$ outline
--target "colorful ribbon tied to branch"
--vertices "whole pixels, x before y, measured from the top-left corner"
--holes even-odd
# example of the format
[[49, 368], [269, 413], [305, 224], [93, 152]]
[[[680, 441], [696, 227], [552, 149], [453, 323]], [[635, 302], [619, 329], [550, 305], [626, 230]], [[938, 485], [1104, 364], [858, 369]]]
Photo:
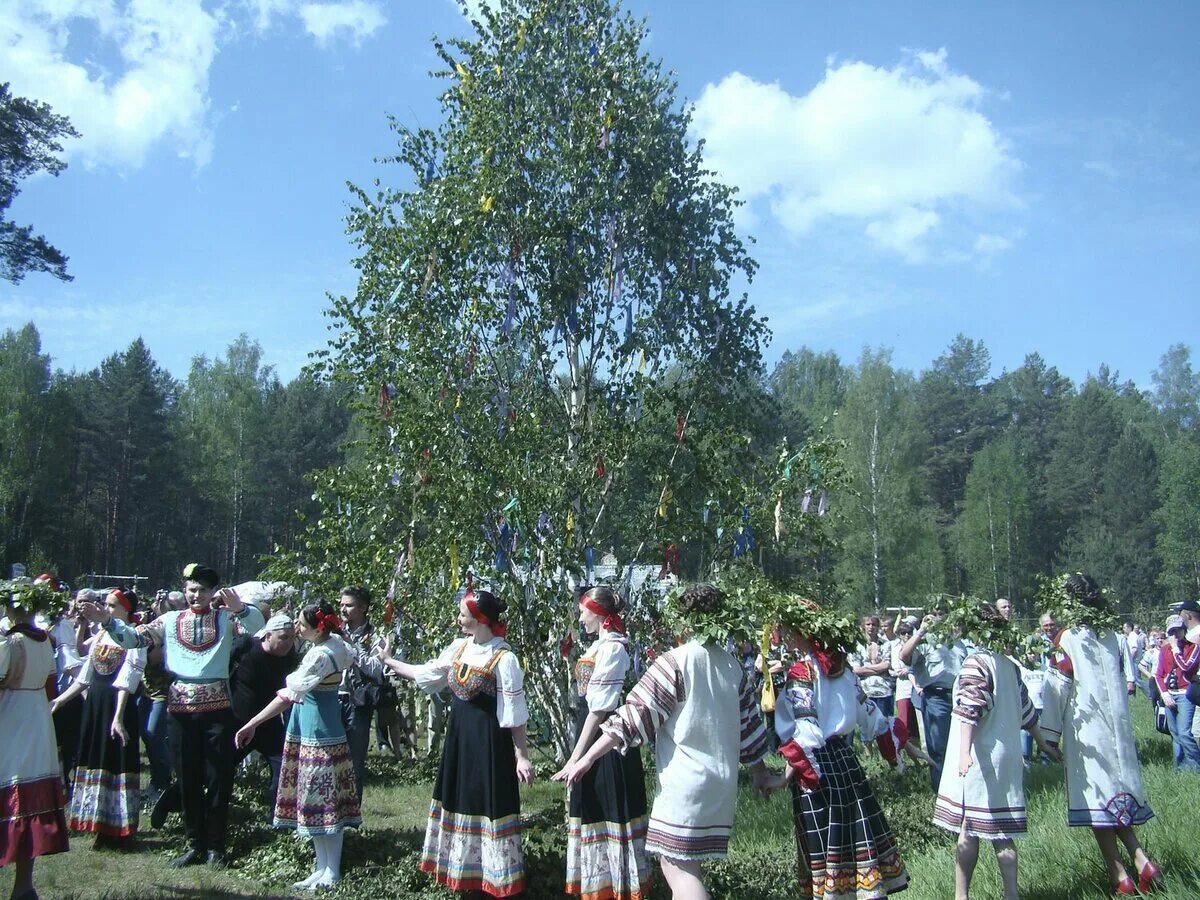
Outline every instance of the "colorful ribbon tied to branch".
[[575, 524], [573, 510], [568, 510], [565, 525], [565, 546], [570, 549], [574, 544], [574, 534]]
[[684, 414], [681, 411], [677, 416], [675, 435], [677, 442], [682, 442], [685, 440], [686, 418]]
[[665, 486], [660, 496], [660, 500], [657, 512], [658, 517], [665, 520], [668, 516], [669, 506], [673, 498], [672, 492], [669, 487]]
[[449, 549], [449, 564], [450, 568], [449, 577], [449, 584], [451, 589], [457, 591], [460, 584], [458, 544], [456, 540], [452, 540]]
[[602, 480], [606, 474], [606, 468], [602, 457], [599, 455], [596, 459], [595, 472], [595, 477]]
[[378, 398], [379, 406], [379, 411], [382, 418], [389, 419], [391, 415], [391, 399], [392, 393], [389, 386], [386, 382], [381, 385]]

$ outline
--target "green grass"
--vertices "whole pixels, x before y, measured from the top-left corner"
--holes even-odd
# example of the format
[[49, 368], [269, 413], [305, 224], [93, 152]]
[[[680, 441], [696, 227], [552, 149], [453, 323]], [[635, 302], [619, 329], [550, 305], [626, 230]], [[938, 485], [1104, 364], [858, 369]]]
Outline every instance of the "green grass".
[[[252, 773], [240, 781], [231, 818], [228, 848], [234, 867], [218, 874], [199, 867], [174, 872], [166, 862], [183, 847], [177, 820], [162, 833], [146, 831], [138, 853], [92, 852], [88, 838], [74, 839], [71, 852], [39, 860], [34, 877], [42, 897], [69, 900], [152, 898], [290, 897], [289, 884], [307, 875], [312, 863], [311, 845], [264, 826], [269, 815], [259, 799], [263, 776]], [[329, 897], [388, 897], [442, 900], [455, 896], [416, 871], [432, 777], [432, 762], [411, 765], [372, 755], [364, 809], [365, 827], [346, 837], [344, 882]], [[1060, 767], [1035, 767], [1027, 784], [1030, 834], [1019, 842], [1021, 896], [1027, 900], [1089, 900], [1106, 896], [1104, 874], [1090, 830], [1067, 828]], [[1185, 900], [1200, 898], [1200, 858], [1196, 843], [1200, 777], [1174, 772], [1168, 738], [1153, 731], [1148, 705], [1139, 697], [1133, 708], [1146, 787], [1157, 817], [1137, 830], [1145, 845], [1167, 872], [1167, 890], [1156, 896]], [[714, 896], [742, 900], [787, 900], [794, 896], [794, 841], [789, 796], [781, 791], [765, 801], [753, 796], [743, 781], [729, 859], [707, 869]], [[944, 900], [952, 895], [954, 836], [931, 825], [932, 797], [925, 770], [912, 767], [898, 776], [873, 758], [867, 766], [912, 877], [906, 900]], [[524, 837], [531, 900], [561, 896], [565, 836], [562, 786], [547, 781], [553, 766], [540, 764], [538, 782], [522, 791], [526, 825]], [[972, 895], [981, 898], [999, 897], [1000, 889], [994, 855], [983, 846]], [[0, 870], [0, 898], [11, 888], [11, 870]], [[652, 897], [667, 897], [660, 880]]]

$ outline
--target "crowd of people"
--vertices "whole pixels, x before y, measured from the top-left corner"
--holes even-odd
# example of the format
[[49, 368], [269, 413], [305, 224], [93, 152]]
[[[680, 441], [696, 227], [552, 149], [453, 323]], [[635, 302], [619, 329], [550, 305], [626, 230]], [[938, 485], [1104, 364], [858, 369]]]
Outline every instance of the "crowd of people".
[[[737, 803], [738, 766], [749, 766], [757, 792], [791, 792], [799, 896], [880, 899], [909, 885], [906, 864], [861, 761], [860, 743], [892, 766], [927, 765], [934, 794], [933, 823], [956, 835], [954, 896], [967, 898], [983, 838], [994, 847], [1006, 899], [1017, 898], [1017, 837], [1026, 832], [1024, 773], [1039, 762], [1065, 766], [1067, 824], [1093, 831], [1114, 895], [1150, 892], [1163, 877], [1134, 830], [1153, 816], [1141, 778], [1127, 706], [1138, 685], [1162, 713], [1180, 770], [1199, 771], [1200, 605], [1188, 600], [1158, 630], [1109, 629], [1104, 596], [1092, 579], [1079, 573], [1064, 580], [1073, 621], [1042, 615], [1036, 635], [1021, 639], [1009, 602], [977, 603], [947, 631], [942, 608], [887, 620], [864, 616], [860, 636], [849, 637], [831, 612], [807, 600], [783, 602], [759, 653], [684, 634], [659, 652], [626, 694], [635, 653], [624, 623], [625, 600], [607, 586], [583, 588], [578, 596], [578, 624], [591, 639], [572, 667], [577, 725], [572, 753], [553, 777], [568, 790], [563, 891], [592, 900], [644, 898], [655, 858], [674, 898], [707, 898], [702, 863], [726, 856]], [[154, 828], [178, 811], [188, 846], [170, 865], [224, 867], [228, 813], [237, 766], [254, 750], [268, 763], [273, 824], [312, 839], [314, 870], [293, 888], [312, 892], [340, 881], [344, 829], [359, 826], [372, 718], [380, 745], [400, 741], [393, 678], [450, 700], [419, 866], [440, 883], [458, 892], [509, 898], [526, 890], [519, 786], [532, 780], [523, 667], [505, 638], [505, 602], [487, 590], [469, 586], [457, 602], [458, 637], [425, 665], [397, 659], [388, 636], [370, 622], [371, 593], [359, 585], [343, 588], [337, 606], [323, 599], [278, 609], [252, 584], [222, 588], [213, 568], [186, 566], [180, 593], [163, 592], [147, 610], [131, 589], [81, 593], [57, 620], [37, 621], [31, 592], [11, 592], [0, 650], [0, 730], [29, 737], [0, 746], [0, 865], [15, 864], [14, 898], [32, 898], [34, 858], [66, 850], [68, 831], [92, 835], [96, 848], [134, 849], [144, 800]], [[726, 602], [719, 588], [697, 583], [676, 600], [680, 617], [698, 635]], [[648, 798], [640, 746], [653, 746], [658, 792]], [[148, 790], [141, 787], [141, 747], [150, 767]]]

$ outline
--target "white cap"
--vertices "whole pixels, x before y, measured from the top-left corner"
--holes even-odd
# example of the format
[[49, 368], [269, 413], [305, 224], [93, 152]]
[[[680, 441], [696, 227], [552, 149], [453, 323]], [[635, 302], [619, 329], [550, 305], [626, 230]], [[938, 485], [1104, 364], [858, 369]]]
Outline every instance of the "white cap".
[[255, 637], [260, 638], [271, 632], [290, 628], [294, 628], [294, 622], [291, 616], [285, 613], [279, 613], [272, 616], [258, 632], [256, 632]]

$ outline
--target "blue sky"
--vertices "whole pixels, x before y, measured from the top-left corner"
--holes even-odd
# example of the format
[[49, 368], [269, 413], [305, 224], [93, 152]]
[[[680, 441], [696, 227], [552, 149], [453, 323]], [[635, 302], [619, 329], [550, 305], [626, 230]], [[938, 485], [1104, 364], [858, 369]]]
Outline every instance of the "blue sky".
[[[762, 268], [749, 292], [775, 331], [767, 360], [803, 344], [854, 359], [864, 345], [891, 345], [898, 365], [922, 369], [960, 332], [986, 341], [997, 374], [1035, 350], [1075, 380], [1105, 363], [1144, 386], [1168, 345], [1200, 336], [1200, 5], [1189, 2], [834, 3], [637, 0], [625, 7], [650, 21], [649, 51], [675, 70], [713, 164], [749, 201], [741, 222]], [[217, 354], [243, 330], [262, 343], [266, 362], [289, 378], [326, 339], [325, 294], [353, 291], [352, 248], [344, 235], [348, 180], [366, 186], [375, 176], [396, 184], [402, 172], [372, 162], [394, 146], [384, 114], [428, 126], [438, 117], [430, 35], [463, 32], [469, 27], [450, 0], [135, 0], [9, 0], [0, 11], [0, 72], [18, 94], [46, 100], [71, 117], [85, 137], [69, 147], [70, 168], [60, 177], [31, 179], [12, 209], [12, 220], [32, 223], [71, 257], [72, 284], [33, 275], [17, 286], [0, 283], [0, 329], [34, 320], [57, 366], [85, 370], [141, 334], [158, 360], [181, 377], [196, 353]]]

